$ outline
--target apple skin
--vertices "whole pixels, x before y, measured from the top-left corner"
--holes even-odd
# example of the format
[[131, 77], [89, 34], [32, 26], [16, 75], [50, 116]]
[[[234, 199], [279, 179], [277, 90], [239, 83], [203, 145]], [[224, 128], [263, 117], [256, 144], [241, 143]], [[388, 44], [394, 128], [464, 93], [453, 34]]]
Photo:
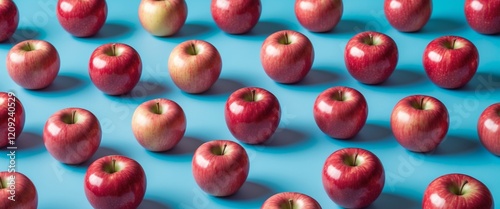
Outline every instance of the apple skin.
[[95, 115], [86, 109], [78, 108], [65, 108], [54, 113], [46, 122], [43, 132], [43, 141], [48, 152], [57, 160], [62, 163], [69, 164], [80, 164], [90, 159], [97, 150], [100, 144], [102, 135], [101, 127], [99, 122]]
[[459, 88], [465, 86], [472, 78], [476, 72], [479, 64], [479, 54], [475, 45], [465, 38], [457, 36], [443, 36], [438, 38], [437, 38], [430, 42], [425, 49], [423, 57], [423, 64], [426, 74], [433, 83], [442, 88], [453, 89]]
[[440, 144], [448, 132], [449, 126], [449, 116], [448, 111], [444, 104], [434, 97], [423, 95], [411, 95], [400, 100], [393, 109], [390, 120], [391, 128], [395, 138], [401, 146], [411, 151], [424, 153], [432, 151]]
[[132, 130], [135, 137], [140, 144], [142, 146], [148, 150], [157, 152], [168, 151], [178, 144], [184, 135], [186, 128], [186, 117], [182, 108], [175, 102], [171, 100], [160, 98], [156, 99], [150, 100], [143, 103], [137, 107], [132, 117]]
[[322, 209], [320, 205], [316, 200], [309, 196], [301, 193], [295, 192], [281, 192], [283, 193], [278, 193], [268, 198], [262, 205], [261, 209]]
[[473, 177], [465, 174], [455, 173], [446, 174], [435, 179], [429, 184], [425, 191], [422, 203], [422, 208], [425, 209], [494, 209], [494, 201], [491, 193], [487, 187], [481, 182]]
[[[37, 209], [38, 205], [38, 196], [36, 188], [32, 181], [25, 175], [17, 171], [16, 172], [0, 171], [0, 208], [11, 209]], [[11, 195], [8, 188], [10, 185], [9, 181], [13, 179], [15, 182], [15, 202], [7, 198]]]
[[275, 132], [279, 124], [281, 116], [281, 109], [278, 99], [270, 92], [262, 88], [254, 87], [244, 87], [233, 92], [226, 101], [224, 114], [227, 127], [235, 138], [242, 142], [249, 144], [261, 144], [267, 141]]
[[346, 67], [351, 76], [360, 82], [366, 84], [379, 84], [387, 80], [391, 76], [395, 69], [398, 62], [398, 49], [394, 40], [390, 37], [384, 34], [372, 31], [368, 31], [359, 33], [350, 39], [345, 47], [344, 58]]
[[249, 32], [258, 22], [260, 18], [262, 7], [260, 0], [212, 0], [211, 3], [210, 9], [212, 17], [217, 26], [223, 31], [230, 34], [241, 34]]
[[315, 57], [313, 46], [310, 40], [304, 35], [298, 32], [290, 30], [283, 30], [274, 33], [267, 37], [263, 43], [260, 53], [260, 57], [263, 68], [266, 74], [273, 80], [279, 83], [290, 84], [299, 82], [308, 74], [311, 69]]
[[187, 18], [188, 10], [185, 0], [164, 0], [160, 1], [156, 0], [142, 0], [139, 5], [138, 14], [140, 22], [143, 28], [151, 34], [155, 36], [171, 36], [177, 33], [182, 27], [184, 25]]
[[136, 209], [141, 203], [144, 197], [147, 185], [147, 181], [145, 173], [141, 165], [136, 161], [125, 156], [117, 155], [109, 155], [100, 158], [93, 162], [88, 168], [84, 177], [84, 189], [87, 199], [92, 206], [92, 207], [102, 209]]
[[294, 8], [296, 17], [299, 22], [303, 27], [312, 32], [327, 32], [332, 30], [338, 24], [341, 19], [343, 12], [343, 0], [331, 0], [327, 1], [319, 0], [296, 0]]
[[168, 68], [171, 79], [178, 88], [187, 93], [196, 94], [206, 92], [218, 79], [222, 69], [222, 59], [217, 49], [211, 43], [201, 40], [188, 40], [177, 45], [172, 51], [168, 60]]
[[464, 8], [466, 20], [470, 27], [477, 32], [483, 34], [496, 34], [500, 33], [500, 13], [497, 11], [500, 11], [500, 1], [496, 0], [466, 0]]
[[223, 197], [231, 195], [235, 193], [239, 190], [246, 180], [249, 172], [249, 159], [246, 151], [242, 146], [232, 141], [226, 140], [214, 140], [204, 143], [198, 147], [194, 154], [192, 162], [192, 172], [197, 185], [205, 192], [213, 196]]
[[[0, 118], [3, 118], [0, 121], [0, 132], [1, 136], [5, 136], [0, 141], [0, 148], [6, 147], [9, 143], [9, 137], [12, 137], [12, 134], [14, 134], [14, 139], [17, 139], [21, 134], [25, 124], [25, 111], [23, 106], [21, 102], [14, 94], [10, 94], [6, 92], [0, 92]], [[9, 122], [13, 122], [14, 128], [15, 126], [15, 131], [11, 134], [8, 129], [9, 129]], [[10, 116], [8, 111], [9, 106], [16, 109], [12, 112], [14, 117]]]
[[322, 132], [333, 138], [342, 139], [348, 139], [353, 137], [358, 134], [365, 124], [368, 116], [368, 106], [365, 97], [357, 90], [349, 87], [339, 86], [332, 87], [325, 90], [318, 95], [314, 103], [313, 111], [313, 115], [316, 123]]
[[322, 173], [322, 180], [324, 188], [329, 197], [338, 205], [345, 208], [363, 208], [368, 206], [376, 200], [381, 193], [385, 183], [385, 172], [382, 164], [378, 157], [369, 151], [359, 148], [344, 148], [334, 152], [326, 159]]
[[480, 141], [485, 148], [490, 152], [495, 155], [500, 156], [500, 103], [496, 103], [487, 107], [481, 114], [479, 118], [477, 126], [477, 130]]
[[384, 0], [384, 13], [388, 21], [392, 27], [401, 32], [416, 32], [422, 29], [426, 24], [429, 20], [432, 12], [432, 0]]
[[134, 48], [126, 44], [120, 43], [110, 43], [108, 44], [104, 44], [95, 49], [91, 55], [89, 63], [89, 74], [92, 82], [99, 90], [109, 95], [122, 95], [130, 92], [136, 86], [140, 79], [142, 72], [142, 61], [140, 56]]
[[19, 22], [19, 12], [17, 7], [14, 1], [10, 0], [4, 0], [0, 1], [0, 42], [3, 42], [9, 39], [15, 32], [18, 26]]
[[14, 82], [23, 88], [33, 90], [42, 89], [49, 86], [55, 79], [59, 73], [60, 65], [60, 57], [55, 47], [51, 43], [41, 40], [26, 40], [14, 45], [8, 52], [6, 63], [8, 73]]
[[107, 15], [108, 10], [107, 5], [105, 0], [88, 0], [84, 1], [78, 0], [58, 0], [57, 4], [57, 8], [56, 12], [58, 21], [64, 30], [76, 37], [89, 37], [95, 35], [102, 28], [106, 21]]

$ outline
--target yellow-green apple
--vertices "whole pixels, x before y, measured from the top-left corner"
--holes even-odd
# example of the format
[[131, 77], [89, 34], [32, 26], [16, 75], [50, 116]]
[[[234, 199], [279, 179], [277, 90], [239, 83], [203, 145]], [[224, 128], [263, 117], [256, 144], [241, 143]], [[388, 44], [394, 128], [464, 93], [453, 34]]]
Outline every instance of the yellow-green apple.
[[260, 18], [262, 7], [260, 0], [212, 0], [210, 8], [212, 17], [217, 26], [222, 30], [227, 33], [232, 34], [242, 34], [250, 31], [258, 22]]
[[487, 150], [495, 155], [500, 156], [500, 103], [496, 103], [487, 107], [481, 114], [478, 121], [477, 128], [478, 135], [481, 143]]
[[430, 152], [437, 148], [447, 134], [449, 126], [449, 117], [448, 110], [442, 102], [432, 96], [422, 95], [411, 95], [400, 100], [393, 109], [390, 120], [391, 128], [395, 138], [402, 147], [414, 152]]
[[188, 40], [177, 45], [172, 51], [168, 60], [168, 68], [171, 79], [178, 88], [188, 93], [201, 93], [207, 91], [218, 79], [220, 75], [222, 67], [222, 59], [217, 49], [211, 43], [201, 40]]
[[231, 195], [235, 193], [239, 190], [246, 180], [249, 172], [249, 159], [246, 151], [242, 146], [232, 141], [226, 140], [215, 140], [204, 143], [198, 147], [193, 156], [192, 163], [192, 172], [197, 185], [205, 192], [213, 196], [218, 196], [222, 197]]
[[322, 172], [322, 180], [324, 188], [326, 192], [333, 202], [342, 207], [347, 208], [363, 208], [368, 206], [376, 200], [381, 193], [385, 183], [385, 173], [383, 165], [377, 156], [371, 152], [367, 150], [359, 148], [343, 148], [332, 153], [325, 161]]
[[146, 31], [155, 36], [170, 36], [176, 33], [181, 29], [185, 22], [187, 18], [188, 10], [185, 0], [142, 0], [139, 5], [138, 14], [140, 22], [142, 26]]
[[300, 193], [296, 192], [281, 192], [283, 193], [278, 193], [270, 197], [265, 201], [261, 207], [261, 209], [321, 209], [320, 204], [313, 198], [305, 194]]
[[87, 199], [94, 209], [135, 209], [140, 205], [144, 197], [147, 185], [147, 181], [145, 173], [141, 165], [136, 161], [128, 157], [119, 155], [109, 155], [100, 158], [93, 162], [88, 168], [84, 177], [84, 189]]
[[500, 1], [496, 0], [466, 0], [464, 8], [466, 20], [469, 26], [474, 30], [479, 33], [486, 34], [496, 34], [500, 33], [500, 11]]
[[38, 205], [38, 196], [36, 188], [32, 181], [28, 177], [22, 173], [17, 171], [0, 171], [0, 208], [7, 209], [37, 209]]
[[299, 82], [306, 76], [311, 69], [314, 59], [314, 50], [311, 41], [304, 35], [302, 33], [290, 30], [283, 30], [274, 33], [267, 37], [263, 43], [260, 53], [260, 57], [263, 68], [265, 72], [270, 78], [279, 83], [285, 83], [287, 84]]
[[260, 144], [265, 142], [274, 134], [279, 124], [281, 115], [281, 111], [279, 102], [275, 95], [265, 89], [256, 87], [245, 87], [235, 91], [231, 94], [226, 102], [224, 111], [225, 119], [228, 128], [234, 137], [240, 141], [249, 144]]
[[418, 31], [424, 27], [429, 20], [432, 12], [432, 0], [384, 0], [384, 13], [388, 21], [392, 27], [399, 31], [404, 32], [414, 32]]
[[67, 164], [79, 164], [89, 160], [97, 150], [100, 144], [102, 133], [99, 121], [93, 113], [85, 109], [79, 108], [66, 108], [58, 111], [49, 117], [45, 124], [43, 132], [43, 140], [48, 152], [58, 161]]
[[41, 40], [26, 40], [15, 45], [8, 51], [6, 63], [8, 73], [14, 82], [23, 88], [35, 90], [44, 88], [48, 86], [54, 81], [58, 74], [60, 67], [60, 58], [57, 50], [51, 43]]
[[343, 0], [326, 0], [328, 1], [320, 0], [296, 0], [294, 8], [296, 17], [301, 25], [308, 30], [312, 32], [326, 32], [332, 30], [339, 22], [342, 16], [343, 12]]
[[0, 118], [3, 120], [0, 120], [0, 133], [2, 137], [0, 141], [0, 148], [4, 147], [10, 144], [12, 145], [22, 132], [25, 122], [25, 111], [23, 106], [20, 100], [11, 92], [0, 92]]
[[424, 193], [422, 205], [423, 209], [494, 209], [494, 201], [490, 191], [485, 184], [471, 176], [465, 174], [455, 173], [447, 174], [438, 177], [429, 184]]
[[0, 0], [0, 42], [2, 42], [10, 38], [15, 32], [18, 26], [19, 22], [19, 12], [17, 7], [14, 1], [12, 0]]
[[89, 71], [90, 79], [97, 88], [106, 94], [111, 95], [120, 95], [128, 93], [136, 86], [140, 79], [142, 71], [142, 63], [141, 58], [137, 51], [132, 47], [126, 44], [120, 43], [107, 43], [109, 44], [104, 44], [95, 49], [91, 55], [89, 63]]
[[389, 78], [394, 71], [398, 62], [398, 49], [396, 43], [392, 38], [385, 34], [372, 31], [368, 31], [359, 33], [350, 39], [346, 45], [344, 53], [344, 58], [346, 67], [351, 76], [362, 83], [369, 84], [380, 84]]
[[107, 5], [105, 0], [58, 0], [56, 12], [58, 20], [63, 29], [74, 36], [79, 37], [87, 37], [95, 35], [102, 27], [105, 24], [107, 16]]
[[431, 41], [426, 47], [423, 56], [423, 64], [426, 74], [433, 83], [442, 88], [453, 89], [462, 87], [470, 81], [476, 72], [479, 64], [479, 55], [476, 46], [471, 42], [463, 37], [455, 36], [441, 36]]
[[132, 131], [139, 144], [148, 150], [157, 152], [170, 150], [177, 145], [184, 135], [186, 128], [186, 118], [183, 109], [175, 102], [168, 99], [159, 98], [157, 99], [150, 100], [143, 103], [137, 107], [132, 117]]
[[333, 138], [344, 139], [348, 139], [353, 137], [362, 129], [366, 122], [368, 114], [368, 107], [364, 96], [357, 90], [349, 87], [341, 86], [335, 86], [337, 87], [332, 87], [325, 90], [318, 95], [314, 103], [313, 111], [313, 115], [316, 123], [322, 132]]

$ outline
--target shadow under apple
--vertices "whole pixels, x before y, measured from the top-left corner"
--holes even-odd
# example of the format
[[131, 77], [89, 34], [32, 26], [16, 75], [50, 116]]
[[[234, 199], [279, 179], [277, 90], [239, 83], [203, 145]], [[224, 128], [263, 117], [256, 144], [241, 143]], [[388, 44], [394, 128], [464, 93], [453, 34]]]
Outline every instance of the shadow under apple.
[[402, 208], [409, 209], [420, 209], [421, 205], [418, 201], [408, 197], [398, 194], [386, 193], [382, 193], [377, 199], [376, 201], [366, 208], [367, 209], [398, 209]]
[[230, 196], [226, 197], [212, 197], [217, 201], [221, 202], [225, 205], [230, 206], [234, 208], [240, 208], [243, 204], [248, 208], [259, 208], [264, 201], [274, 193], [272, 189], [262, 184], [254, 182], [250, 180], [247, 180], [238, 191], [234, 194]]
[[147, 198], [143, 200], [139, 206], [138, 209], [172, 209], [172, 208], [161, 203], [157, 201], [149, 199], [148, 200]]

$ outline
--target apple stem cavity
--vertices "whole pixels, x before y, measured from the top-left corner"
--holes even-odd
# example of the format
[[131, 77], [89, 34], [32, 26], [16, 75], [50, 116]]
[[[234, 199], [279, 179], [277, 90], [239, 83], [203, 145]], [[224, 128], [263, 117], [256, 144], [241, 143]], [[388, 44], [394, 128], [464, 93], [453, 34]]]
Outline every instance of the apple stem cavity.
[[221, 154], [222, 155], [226, 154], [225, 153], [225, 150], [227, 146], [227, 144], [224, 144]]
[[189, 52], [190, 55], [197, 55], [198, 53], [198, 52], [194, 43], [191, 43], [190, 46], [191, 46]]
[[292, 44], [291, 43], [291, 42], [287, 33], [284, 33], [283, 38], [279, 40], [280, 43], [286, 45]]
[[75, 124], [76, 122], [76, 110], [72, 112], [71, 119], [71, 124]]
[[34, 46], [31, 46], [33, 45], [29, 42], [27, 42], [25, 46], [22, 48], [26, 51], [33, 51], [34, 50]]
[[293, 209], [293, 200], [292, 199], [288, 199], [289, 207], [289, 209]]
[[468, 182], [466, 179], [462, 184], [459, 190], [458, 195], [463, 195], [463, 190], [466, 184], [468, 184]]
[[159, 103], [160, 102], [156, 102], [154, 113], [159, 114], [163, 113], [162, 112], [161, 107]]
[[343, 101], [345, 100], [344, 97], [343, 91], [340, 90], [337, 92], [338, 93], [333, 95], [333, 99], [337, 101]]
[[354, 158], [353, 163], [352, 161], [352, 166], [357, 166], [357, 162], [358, 152], [356, 152]]
[[3, 181], [1, 177], [0, 178], [0, 190], [4, 188], [8, 188], [7, 187], [3, 185]]

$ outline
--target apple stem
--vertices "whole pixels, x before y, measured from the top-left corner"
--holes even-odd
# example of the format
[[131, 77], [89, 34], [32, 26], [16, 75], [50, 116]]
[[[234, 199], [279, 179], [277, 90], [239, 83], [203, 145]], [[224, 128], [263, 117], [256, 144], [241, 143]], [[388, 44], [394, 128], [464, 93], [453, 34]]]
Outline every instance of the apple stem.
[[111, 173], [115, 173], [116, 171], [115, 167], [116, 161], [113, 157], [112, 162], [112, 164]]
[[161, 108], [160, 110], [161, 107], [159, 103], [160, 102], [156, 102], [156, 112], [157, 114], [161, 114]]
[[255, 101], [255, 89], [252, 89], [251, 92], [251, 101]]
[[456, 39], [453, 39], [451, 47], [452, 49], [456, 49], [455, 48]]
[[6, 188], [5, 186], [4, 188], [3, 182], [1, 176], [0, 179], [0, 189]]
[[420, 100], [420, 109], [424, 110], [424, 98], [423, 96]]
[[369, 45], [374, 45], [373, 40], [373, 36], [370, 32], [369, 37]]
[[343, 93], [340, 89], [338, 93], [339, 93], [339, 101], [343, 101]]
[[292, 199], [288, 199], [289, 207], [291, 209], [293, 209], [293, 200]]
[[356, 152], [354, 158], [353, 163], [352, 161], [352, 166], [356, 166], [357, 165], [356, 161], [357, 163], [358, 152]]
[[227, 147], [227, 144], [224, 144], [223, 147], [221, 154], [222, 155], [224, 155], [226, 147]]
[[285, 44], [289, 44], [289, 40], [288, 35], [287, 33], [284, 34], [285, 38]]
[[194, 44], [195, 43], [191, 43], [192, 55], [196, 55], [197, 53], [196, 48]]
[[459, 195], [463, 195], [463, 193], [462, 193], [464, 188], [467, 183], [468, 185], [468, 181], [466, 179], [461, 186], [459, 191]]
[[30, 43], [28, 41], [26, 44], [28, 51], [32, 51], [32, 48]]
[[76, 123], [75, 118], [76, 114], [76, 110], [75, 109], [72, 113], [71, 120], [71, 124], [75, 124]]
[[115, 44], [112, 44], [112, 55], [115, 56], [116, 56], [116, 48]]

